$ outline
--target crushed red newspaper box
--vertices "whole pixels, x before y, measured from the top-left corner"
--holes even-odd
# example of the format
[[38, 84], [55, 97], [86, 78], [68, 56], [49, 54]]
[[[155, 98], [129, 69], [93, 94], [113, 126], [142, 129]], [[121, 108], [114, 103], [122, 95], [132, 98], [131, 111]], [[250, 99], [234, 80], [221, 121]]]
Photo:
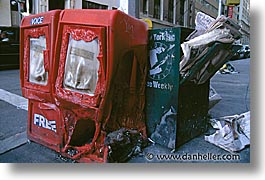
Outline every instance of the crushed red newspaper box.
[[[145, 115], [144, 111], [145, 103], [145, 91], [147, 67], [147, 58], [148, 26], [142, 21], [134, 18], [118, 10], [61, 10], [59, 19], [57, 19], [59, 11], [53, 11], [37, 15], [26, 17], [23, 21], [21, 28], [22, 55], [21, 62], [21, 83], [23, 95], [29, 99], [29, 120], [28, 130], [29, 138], [59, 152], [64, 156], [80, 162], [107, 162], [108, 148], [104, 143], [107, 134], [121, 128], [136, 129], [146, 137]], [[35, 63], [31, 61], [42, 60]], [[31, 50], [36, 54], [31, 54]]]

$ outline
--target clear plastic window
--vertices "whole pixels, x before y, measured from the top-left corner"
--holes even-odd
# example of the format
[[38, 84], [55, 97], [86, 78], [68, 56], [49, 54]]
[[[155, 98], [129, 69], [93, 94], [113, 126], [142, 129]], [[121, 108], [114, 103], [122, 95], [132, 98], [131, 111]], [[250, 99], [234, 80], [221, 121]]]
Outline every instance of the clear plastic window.
[[89, 95], [93, 96], [95, 91], [98, 77], [99, 62], [97, 58], [99, 53], [99, 46], [98, 39], [94, 39], [93, 41], [87, 42], [80, 40], [79, 41], [75, 40], [70, 36], [69, 41], [66, 60], [65, 68], [64, 83], [64, 88], [71, 90], [89, 94]]
[[33, 83], [44, 85], [48, 84], [47, 83], [48, 76], [48, 72], [45, 72], [44, 63], [44, 52], [42, 51], [46, 50], [46, 40], [45, 36], [41, 36], [38, 38], [30, 38], [30, 66], [29, 64], [30, 70], [29, 81]]

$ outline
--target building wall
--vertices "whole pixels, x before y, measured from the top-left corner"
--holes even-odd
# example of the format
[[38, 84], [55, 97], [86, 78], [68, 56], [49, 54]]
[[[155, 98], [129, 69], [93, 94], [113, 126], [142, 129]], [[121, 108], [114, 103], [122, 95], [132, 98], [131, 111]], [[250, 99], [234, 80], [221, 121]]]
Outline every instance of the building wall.
[[[56, 2], [53, 0], [22, 0], [25, 1], [30, 1], [32, 4], [32, 10], [28, 13], [32, 14], [36, 14], [48, 11], [57, 7], [53, 5], [57, 3], [60, 9], [82, 9], [91, 7], [97, 7], [105, 9], [116, 9], [118, 8], [138, 18], [150, 18], [154, 23], [154, 27], [168, 27], [177, 26], [194, 27], [194, 10], [192, 5], [195, 0], [134, 0], [136, 1], [128, 0], [65, 0], [63, 7], [59, 4], [63, 4], [60, 2]], [[5, 14], [1, 21], [7, 21], [0, 24], [12, 24], [12, 17], [10, 17], [10, 12], [5, 8], [6, 12], [1, 10], [1, 14], [3, 11]], [[145, 14], [143, 10], [143, 4], [148, 2], [147, 10], [148, 14]], [[8, 0], [1, 0], [0, 2], [7, 2], [7, 5], [10, 5]], [[13, 18], [19, 15], [13, 13]], [[9, 21], [5, 20], [6, 16]], [[49, 8], [49, 5], [54, 6]]]
[[[120, 0], [87, 0], [87, 1], [99, 4], [104, 5], [108, 7], [107, 9], [111, 10], [112, 9], [119, 8], [120, 4]], [[82, 0], [75, 0], [77, 1], [81, 1], [82, 3]]]
[[194, 27], [195, 9], [193, 5], [194, 5], [195, 0], [140, 0], [139, 10], [140, 12], [140, 18], [149, 18], [153, 23], [153, 27], [156, 28], [172, 26], [177, 26]]
[[218, 0], [196, 0], [195, 5], [195, 15], [198, 12], [202, 12], [214, 18], [216, 18], [218, 14]]
[[[85, 2], [90, 2], [93, 7], [93, 3], [100, 6], [106, 9], [115, 9], [119, 8], [123, 4], [127, 5], [128, 11], [132, 8], [135, 12], [130, 14], [139, 18], [146, 18], [150, 19], [153, 23], [153, 28], [172, 27], [177, 26], [181, 26], [190, 27], [194, 28], [194, 20], [197, 12], [201, 11], [215, 18], [217, 17], [218, 13], [218, 4], [219, 0], [137, 0], [134, 1], [130, 0], [65, 0], [64, 7], [61, 9], [82, 9]], [[240, 5], [233, 8], [233, 18], [242, 28], [242, 32], [243, 36], [241, 42], [243, 44], [248, 44], [250, 37], [250, 27], [249, 16], [250, 0], [240, 0]], [[0, 10], [1, 14], [0, 19], [0, 26], [19, 26], [19, 21], [18, 12], [10, 11], [10, 0], [0, 0]], [[49, 6], [49, 2], [54, 0], [32, 0], [33, 6], [31, 14], [35, 14], [48, 11], [50, 7]], [[227, 7], [222, 6], [222, 14], [227, 15]], [[224, 5], [226, 0], [222, 0]], [[25, 2], [30, 0], [24, 0]]]
[[233, 9], [233, 14], [232, 18], [235, 22], [239, 23], [239, 9], [240, 5], [236, 5], [238, 6], [234, 6]]
[[10, 1], [8, 0], [0, 0], [0, 13], [1, 11], [0, 20], [0, 26], [10, 26], [12, 25], [11, 18], [11, 12]]
[[[218, 14], [219, 6], [219, 0], [196, 0], [196, 4], [195, 5], [196, 9], [195, 11], [196, 13], [200, 11], [205, 13], [209, 15], [214, 18], [217, 18]], [[238, 23], [239, 15], [239, 5], [233, 7], [233, 14], [232, 19], [236, 22]], [[222, 0], [222, 9], [221, 14], [227, 16], [228, 16], [228, 6], [225, 6], [226, 1], [224, 0]]]
[[239, 24], [241, 27], [241, 31], [243, 35], [242, 36], [241, 40], [241, 44], [249, 44], [250, 42], [250, 20], [249, 22], [250, 16], [250, 0], [240, 0], [239, 17]]

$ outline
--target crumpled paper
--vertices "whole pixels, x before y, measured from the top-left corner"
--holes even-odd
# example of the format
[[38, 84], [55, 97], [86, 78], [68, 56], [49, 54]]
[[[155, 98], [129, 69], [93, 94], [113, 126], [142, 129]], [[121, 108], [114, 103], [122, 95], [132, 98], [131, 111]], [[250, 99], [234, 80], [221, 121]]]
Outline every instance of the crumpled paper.
[[231, 152], [235, 152], [239, 151], [243, 149], [248, 145], [250, 145], [250, 111], [238, 115], [222, 117], [218, 119], [210, 119], [210, 122], [213, 127], [213, 128], [217, 129], [215, 133], [211, 135], [207, 136], [205, 136], [205, 140], [227, 151]]
[[48, 77], [48, 73], [49, 72], [45, 71], [44, 62], [44, 50], [46, 50], [46, 38], [45, 36], [41, 36], [38, 38], [30, 38], [30, 70], [29, 81], [36, 84], [47, 85]]
[[99, 44], [98, 39], [95, 39], [90, 42], [86, 42], [82, 40], [77, 41], [70, 36], [66, 60], [65, 71], [64, 84], [65, 88], [72, 91], [76, 91], [86, 93], [92, 96], [94, 95], [98, 78], [99, 62], [97, 58], [99, 53]]
[[186, 39], [181, 45], [183, 55], [179, 64], [179, 68], [180, 74], [182, 78], [180, 84], [184, 83], [186, 81], [191, 81], [197, 84], [203, 84], [213, 76], [222, 66], [230, 57], [234, 53], [234, 49], [232, 45], [233, 42], [241, 37], [240, 26], [233, 21], [233, 20], [222, 15], [218, 17], [214, 20], [206, 14], [199, 12], [196, 16], [196, 28]]

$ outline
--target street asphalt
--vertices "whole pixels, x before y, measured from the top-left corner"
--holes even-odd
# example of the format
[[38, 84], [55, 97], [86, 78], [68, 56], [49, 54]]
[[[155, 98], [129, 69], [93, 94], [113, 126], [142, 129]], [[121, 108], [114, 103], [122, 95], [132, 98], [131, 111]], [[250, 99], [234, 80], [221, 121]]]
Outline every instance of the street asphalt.
[[[71, 163], [72, 161], [67, 159], [61, 158], [59, 154], [48, 148], [39, 144], [33, 142], [25, 141], [26, 137], [27, 121], [27, 111], [20, 107], [16, 107], [0, 99], [0, 144], [11, 141], [16, 143], [17, 138], [23, 139], [23, 141], [13, 147], [11, 146], [6, 151], [0, 152], [0, 163]], [[217, 163], [221, 162], [230, 163], [250, 163], [250, 146], [237, 153], [230, 153], [204, 140], [204, 133], [186, 143], [174, 151], [156, 144], [152, 144], [144, 149], [143, 152], [132, 158], [127, 163], [188, 163], [192, 162], [197, 163], [202, 163], [206, 162]], [[209, 116], [213, 118], [244, 113], [245, 112], [250, 111], [250, 80], [249, 76], [250, 72], [250, 59], [241, 59], [243, 60], [232, 61], [231, 63], [239, 73], [233, 74], [224, 74], [216, 73], [211, 80], [211, 84], [222, 98], [223, 99], [209, 111]], [[16, 94], [21, 96], [19, 70], [4, 70], [0, 72], [0, 89]], [[160, 160], [157, 155], [166, 155], [164, 154], [182, 155], [183, 158], [190, 154], [198, 154], [203, 155], [208, 154], [221, 155], [227, 157], [226, 159], [218, 160], [209, 159], [205, 160], [190, 160], [184, 159], [178, 160], [174, 159], [168, 160]], [[240, 157], [235, 159], [231, 157]]]

